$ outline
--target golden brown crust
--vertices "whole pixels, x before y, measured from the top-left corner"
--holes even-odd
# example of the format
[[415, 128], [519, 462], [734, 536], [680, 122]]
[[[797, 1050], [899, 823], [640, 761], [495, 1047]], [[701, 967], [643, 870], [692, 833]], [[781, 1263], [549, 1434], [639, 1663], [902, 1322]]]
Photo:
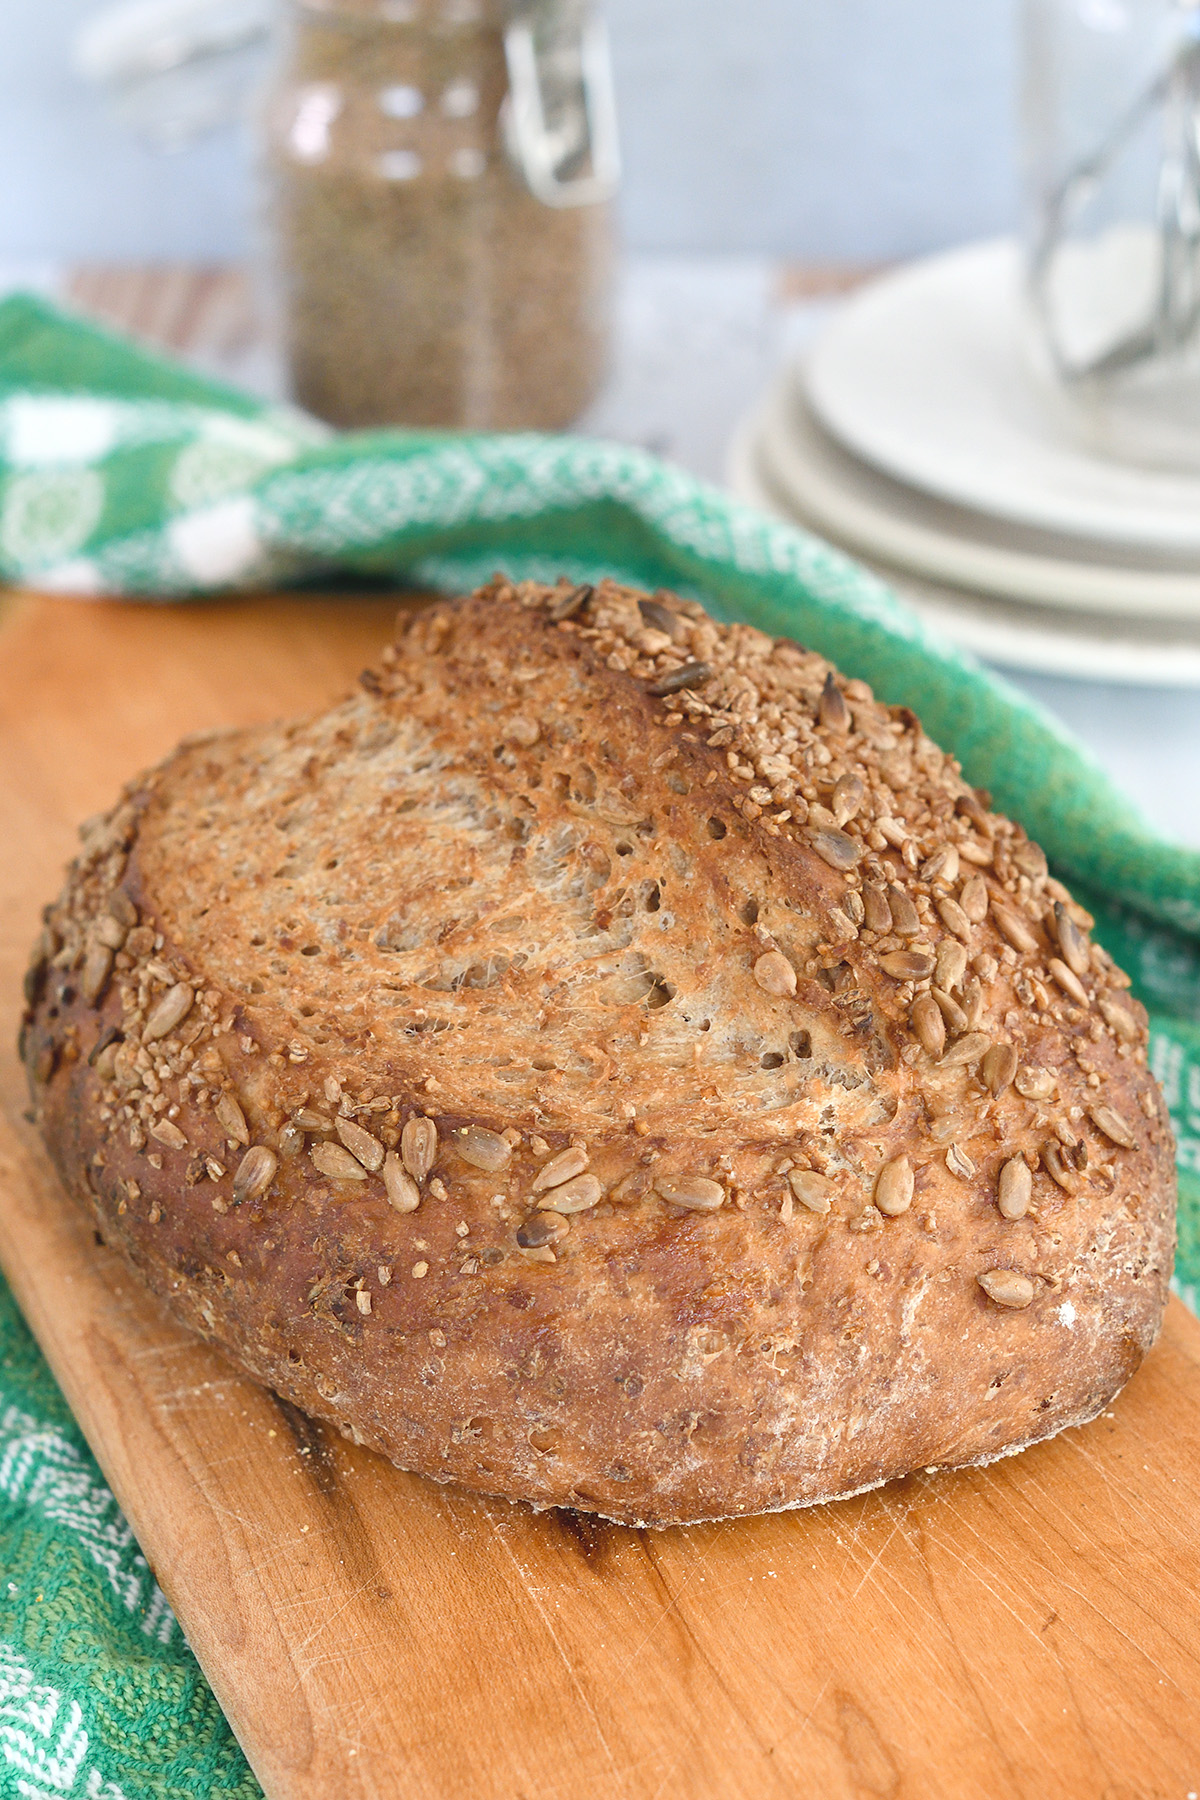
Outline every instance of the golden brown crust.
[[889, 709], [795, 645], [713, 622], [693, 603], [623, 590], [497, 584], [416, 616], [354, 698], [314, 719], [188, 742], [91, 825], [34, 962], [24, 1046], [42, 1127], [66, 1183], [174, 1313], [288, 1398], [412, 1469], [484, 1490], [655, 1525], [806, 1504], [926, 1466], [983, 1462], [1093, 1415], [1127, 1379], [1158, 1332], [1171, 1264], [1174, 1174], [1167, 1115], [1145, 1067], [1145, 1016], [1020, 827], [994, 817], [905, 709]]

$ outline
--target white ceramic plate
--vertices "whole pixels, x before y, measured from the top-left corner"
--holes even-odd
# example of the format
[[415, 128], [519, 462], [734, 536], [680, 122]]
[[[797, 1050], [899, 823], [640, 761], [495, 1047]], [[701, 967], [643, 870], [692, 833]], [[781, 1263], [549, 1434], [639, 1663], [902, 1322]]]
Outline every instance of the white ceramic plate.
[[[1200, 688], [1200, 627], [1177, 621], [1158, 621], [1062, 611], [961, 592], [925, 581], [875, 558], [867, 562], [938, 631], [986, 660], [1004, 666], [1079, 679], [1176, 688]], [[740, 497], [793, 524], [813, 526], [815, 522], [798, 514], [775, 486], [758, 458], [757, 420], [747, 421], [740, 429], [730, 450], [729, 483]]]
[[856, 553], [881, 558], [890, 565], [925, 578], [1001, 598], [1102, 612], [1200, 620], [1200, 564], [1181, 568], [1151, 553], [1129, 556], [1114, 546], [1081, 562], [1072, 555], [1078, 541], [1003, 524], [906, 487], [847, 453], [816, 421], [802, 393], [801, 369], [775, 383], [751, 427], [757, 459], [773, 485], [797, 515]]
[[1125, 465], [1090, 450], [1076, 431], [1067, 404], [1032, 373], [1021, 345], [1020, 257], [1014, 241], [1001, 239], [917, 262], [862, 289], [838, 313], [817, 342], [808, 370], [808, 395], [821, 424], [852, 451], [895, 478], [955, 504], [1023, 525], [1094, 540], [1096, 544], [1200, 554], [1200, 478]]

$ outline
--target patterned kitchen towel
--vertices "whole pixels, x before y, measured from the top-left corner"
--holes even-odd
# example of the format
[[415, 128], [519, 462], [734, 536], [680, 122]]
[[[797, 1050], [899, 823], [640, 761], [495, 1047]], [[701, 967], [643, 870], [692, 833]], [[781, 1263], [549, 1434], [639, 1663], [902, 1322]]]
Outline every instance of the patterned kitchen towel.
[[[515, 577], [591, 579], [605, 573], [694, 595], [714, 611], [811, 644], [893, 703], [910, 703], [974, 781], [1051, 851], [1054, 867], [1097, 917], [1097, 934], [1129, 972], [1152, 1017], [1151, 1064], [1164, 1088], [1178, 1135], [1181, 1201], [1178, 1284], [1194, 1306], [1200, 1277], [1200, 856], [1155, 836], [1079, 744], [1028, 699], [928, 630], [881, 582], [835, 550], [634, 449], [564, 437], [391, 432], [335, 436], [297, 412], [265, 405], [151, 355], [28, 296], [0, 303], [0, 579], [62, 593], [170, 600], [342, 572], [455, 590], [474, 586], [500, 567]], [[80, 1795], [105, 1800], [254, 1794], [257, 1790], [23, 1324], [0, 1290], [0, 1563], [0, 1796]]]

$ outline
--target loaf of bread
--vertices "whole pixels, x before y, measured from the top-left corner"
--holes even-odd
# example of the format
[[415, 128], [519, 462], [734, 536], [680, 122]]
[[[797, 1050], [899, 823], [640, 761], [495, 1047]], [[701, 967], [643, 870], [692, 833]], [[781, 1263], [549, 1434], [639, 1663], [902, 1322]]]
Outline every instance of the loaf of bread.
[[495, 1494], [654, 1526], [792, 1507], [860, 1491], [919, 1467], [981, 1464], [1093, 1417], [1134, 1372], [1160, 1327], [1173, 1251], [1173, 1161], [1168, 1116], [1146, 1065], [1146, 1016], [1042, 853], [923, 733], [918, 720], [796, 644], [711, 620], [695, 602], [621, 588], [497, 582], [472, 598], [411, 613], [354, 695], [320, 716], [189, 740], [91, 823], [31, 965], [23, 1043], [39, 1123], [66, 1185], [169, 1311], [286, 1399], [409, 1470]]

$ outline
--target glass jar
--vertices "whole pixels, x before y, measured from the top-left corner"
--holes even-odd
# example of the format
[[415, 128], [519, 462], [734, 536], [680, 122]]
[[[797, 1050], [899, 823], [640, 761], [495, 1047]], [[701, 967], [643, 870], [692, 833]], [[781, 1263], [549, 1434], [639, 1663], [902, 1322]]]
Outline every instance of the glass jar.
[[290, 0], [277, 74], [266, 103], [266, 153], [275, 306], [296, 401], [343, 428], [396, 424], [502, 429], [563, 427], [587, 407], [605, 374], [609, 334], [613, 196], [618, 175], [615, 118], [604, 30], [586, 0]]
[[1024, 0], [1024, 121], [1029, 204], [1028, 273], [1036, 360], [1069, 403], [1064, 415], [1091, 447], [1126, 461], [1174, 469], [1200, 468], [1200, 5], [1196, 0]]

